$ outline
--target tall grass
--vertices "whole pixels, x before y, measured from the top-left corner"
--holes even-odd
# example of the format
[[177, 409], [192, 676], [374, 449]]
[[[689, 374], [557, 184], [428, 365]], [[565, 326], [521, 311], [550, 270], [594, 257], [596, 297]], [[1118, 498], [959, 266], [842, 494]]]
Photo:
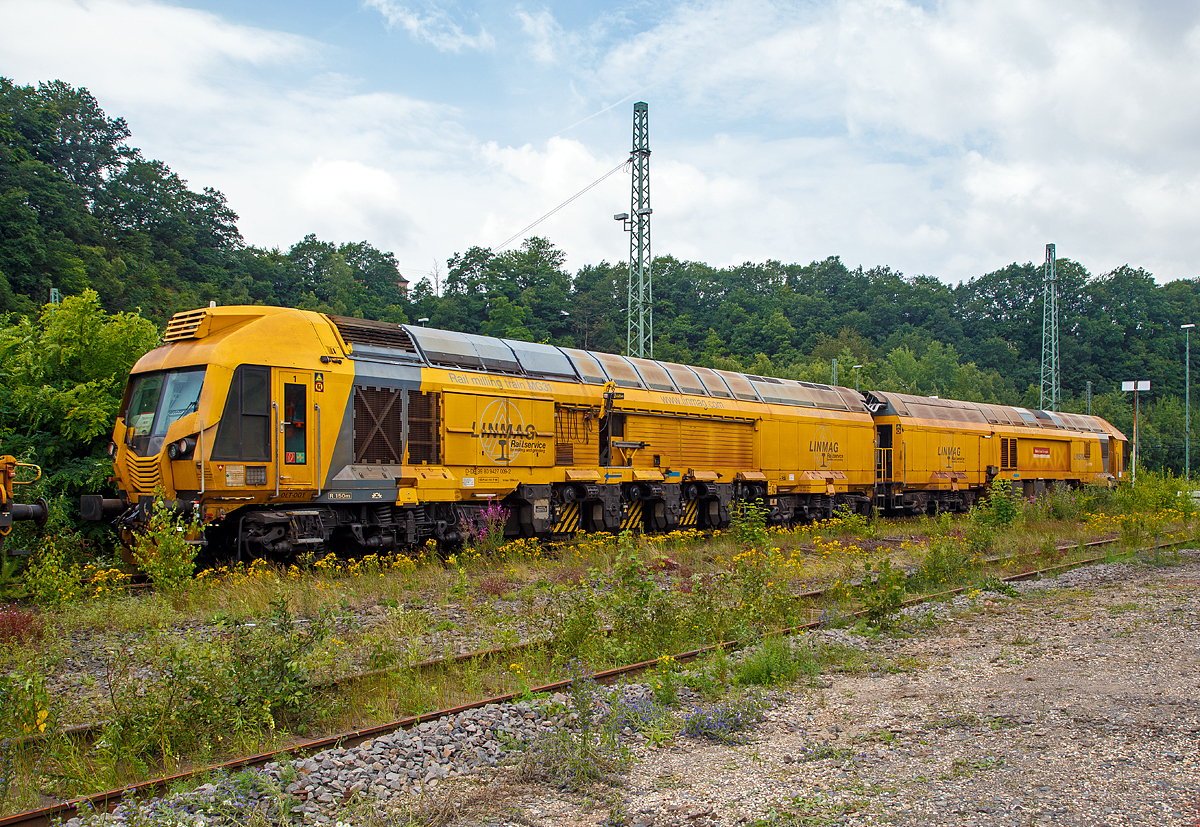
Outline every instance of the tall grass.
[[[284, 567], [261, 562], [206, 571], [172, 594], [124, 592], [78, 566], [43, 554], [46, 582], [70, 582], [72, 596], [32, 613], [43, 633], [0, 638], [0, 674], [20, 669], [45, 681], [61, 673], [68, 658], [79, 657], [72, 637], [89, 641], [90, 656], [102, 665], [91, 689], [47, 698], [47, 732], [91, 720], [113, 721], [99, 744], [54, 736], [43, 750], [40, 767], [18, 756], [9, 802], [34, 800], [39, 776], [53, 775], [63, 796], [127, 782], [185, 761], [271, 747], [293, 734], [340, 731], [489, 694], [519, 691], [563, 676], [572, 657], [595, 669], [733, 640], [756, 641], [771, 631], [828, 616], [844, 617], [877, 592], [853, 587], [867, 573], [875, 579], [881, 560], [909, 572], [905, 588], [929, 592], [1009, 569], [983, 566], [991, 556], [1015, 566], [1018, 556], [1119, 531], [1134, 548], [1196, 528], [1196, 513], [1186, 481], [1142, 472], [1137, 486], [1054, 493], [1028, 504], [999, 485], [965, 517], [868, 522], [848, 512], [808, 526], [768, 527], [758, 511], [745, 510], [730, 532], [677, 531], [655, 537], [594, 535], [562, 544], [508, 543], [493, 548], [421, 549], [413, 555], [374, 555], [350, 562], [330, 555]], [[768, 684], [811, 673], [813, 659], [769, 641], [735, 666], [723, 666], [739, 684]], [[528, 637], [552, 636], [555, 642], [523, 651], [512, 663], [485, 658], [423, 676], [406, 669], [413, 662], [470, 648], [509, 644]], [[324, 688], [331, 679], [365, 669], [386, 670], [370, 680]], [[795, 599], [797, 593], [833, 585], [822, 607]], [[882, 615], [897, 602], [889, 598], [873, 603]]]

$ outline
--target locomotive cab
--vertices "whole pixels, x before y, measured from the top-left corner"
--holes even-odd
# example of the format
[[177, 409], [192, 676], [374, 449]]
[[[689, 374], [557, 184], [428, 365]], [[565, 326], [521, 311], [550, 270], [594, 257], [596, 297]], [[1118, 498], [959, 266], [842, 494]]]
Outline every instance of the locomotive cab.
[[[213, 525], [244, 505], [309, 502], [320, 492], [324, 469], [321, 454], [321, 398], [346, 354], [326, 322], [323, 333], [313, 321], [321, 316], [278, 308], [209, 308], [176, 316], [167, 330], [165, 344], [141, 358], [131, 373], [117, 417], [110, 450], [119, 491], [117, 498], [83, 497], [80, 508], [85, 519], [113, 519], [126, 532], [146, 523], [153, 500], [162, 498], [181, 514], [195, 514]], [[295, 344], [295, 349], [279, 348], [281, 340]], [[289, 522], [299, 515], [284, 513], [278, 516]]]

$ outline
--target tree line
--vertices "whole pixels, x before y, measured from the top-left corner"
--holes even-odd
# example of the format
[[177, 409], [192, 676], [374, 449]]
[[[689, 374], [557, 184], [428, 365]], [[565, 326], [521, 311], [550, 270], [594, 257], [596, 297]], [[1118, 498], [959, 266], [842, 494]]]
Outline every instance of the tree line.
[[[88, 91], [57, 81], [24, 87], [0, 77], [0, 415], [0, 445], [72, 471], [60, 479], [63, 488], [98, 490], [104, 486], [104, 447], [128, 368], [152, 346], [172, 313], [216, 303], [278, 305], [436, 327], [620, 353], [625, 346], [627, 264], [604, 262], [568, 269], [566, 253], [546, 238], [528, 238], [516, 249], [499, 252], [476, 246], [450, 256], [444, 272], [416, 280], [410, 290], [394, 255], [363, 241], [338, 244], [308, 235], [285, 250], [247, 245], [224, 195], [212, 188], [193, 189], [165, 164], [128, 145], [130, 130], [124, 119], [108, 117]], [[887, 267], [849, 267], [837, 256], [800, 264], [771, 261], [719, 268], [666, 255], [653, 260], [655, 355], [659, 359], [828, 383], [836, 358], [840, 384], [1036, 407], [1041, 357], [1042, 267], [1032, 262], [1014, 263], [951, 286], [930, 275], [909, 276]], [[1157, 285], [1151, 273], [1130, 265], [1095, 275], [1074, 260], [1058, 259], [1064, 409], [1082, 412], [1087, 381], [1093, 384], [1093, 411], [1132, 433], [1132, 401], [1118, 390], [1123, 379], [1151, 379], [1153, 390], [1142, 409], [1142, 458], [1149, 466], [1181, 471], [1183, 463], [1184, 337], [1178, 325], [1200, 319], [1195, 279]], [[48, 304], [53, 287], [66, 299], [57, 307]]]

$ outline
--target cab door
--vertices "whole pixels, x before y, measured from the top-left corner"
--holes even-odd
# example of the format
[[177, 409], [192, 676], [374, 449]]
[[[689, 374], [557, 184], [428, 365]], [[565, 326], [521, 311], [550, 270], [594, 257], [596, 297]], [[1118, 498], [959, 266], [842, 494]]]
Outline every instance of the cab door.
[[316, 459], [313, 448], [315, 436], [315, 423], [310, 422], [313, 406], [313, 372], [279, 368], [277, 375], [273, 407], [274, 407], [277, 473], [281, 489], [309, 488], [313, 487]]

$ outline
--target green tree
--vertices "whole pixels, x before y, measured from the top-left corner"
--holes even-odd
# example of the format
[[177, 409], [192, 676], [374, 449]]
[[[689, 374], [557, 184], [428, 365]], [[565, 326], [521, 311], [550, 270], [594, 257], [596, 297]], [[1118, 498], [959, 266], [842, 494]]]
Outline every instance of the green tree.
[[45, 305], [37, 321], [28, 317], [12, 317], [0, 327], [0, 365], [4, 365], [4, 381], [0, 385], [0, 429], [4, 434], [4, 448], [19, 454], [28, 453], [71, 489], [97, 490], [107, 473], [104, 453], [129, 372], [137, 360], [160, 341], [155, 324], [133, 313], [106, 314], [95, 291], [85, 290], [83, 295], [65, 298], [60, 306]]

